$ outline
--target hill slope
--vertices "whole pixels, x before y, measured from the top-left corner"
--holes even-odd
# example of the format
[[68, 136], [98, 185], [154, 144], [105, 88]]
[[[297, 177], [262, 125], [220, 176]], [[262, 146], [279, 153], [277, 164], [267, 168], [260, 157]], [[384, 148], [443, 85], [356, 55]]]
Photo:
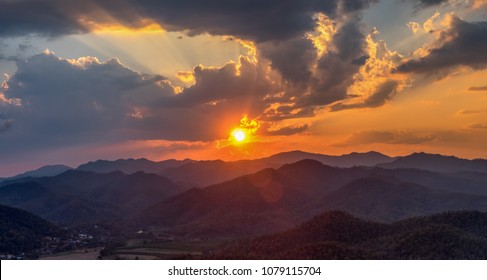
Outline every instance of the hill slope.
[[19, 209], [0, 205], [0, 253], [18, 254], [23, 252], [27, 252], [38, 249], [42, 246], [42, 239], [47, 236], [51, 236], [52, 237], [61, 235], [62, 233], [61, 229], [46, 221], [26, 211]]
[[285, 232], [236, 242], [225, 247], [207, 257], [217, 259], [483, 259], [487, 258], [487, 213], [475, 212], [462, 212], [446, 213], [428, 217], [422, 217], [389, 224], [382, 224], [358, 219], [344, 212], [332, 211], [318, 216], [303, 224]]

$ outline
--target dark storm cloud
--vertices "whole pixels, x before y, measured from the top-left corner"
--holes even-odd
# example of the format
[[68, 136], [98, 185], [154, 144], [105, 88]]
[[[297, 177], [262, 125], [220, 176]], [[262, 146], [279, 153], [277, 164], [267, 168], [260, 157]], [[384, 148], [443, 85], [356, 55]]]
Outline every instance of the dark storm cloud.
[[356, 132], [352, 134], [348, 137], [342, 141], [333, 144], [333, 146], [341, 147], [358, 145], [365, 144], [381, 143], [386, 144], [398, 144], [411, 145], [420, 144], [431, 141], [437, 139], [437, 137], [430, 134], [426, 135], [422, 135], [414, 132], [408, 131], [384, 131], [366, 130], [364, 131]]
[[487, 34], [487, 22], [467, 22], [453, 16], [449, 30], [440, 32], [439, 41], [440, 46], [430, 50], [428, 55], [420, 59], [408, 61], [398, 67], [396, 71], [404, 73], [414, 73], [432, 75], [449, 70], [453, 67], [460, 66], [466, 66], [475, 69], [483, 69], [487, 67]]

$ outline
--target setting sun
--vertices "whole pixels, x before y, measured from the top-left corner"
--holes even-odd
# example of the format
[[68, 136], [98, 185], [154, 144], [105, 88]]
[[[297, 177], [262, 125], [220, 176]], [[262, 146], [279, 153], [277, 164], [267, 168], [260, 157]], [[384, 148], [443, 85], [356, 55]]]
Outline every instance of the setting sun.
[[232, 133], [233, 138], [238, 142], [243, 142], [245, 140], [246, 136], [245, 132], [241, 129], [235, 129]]

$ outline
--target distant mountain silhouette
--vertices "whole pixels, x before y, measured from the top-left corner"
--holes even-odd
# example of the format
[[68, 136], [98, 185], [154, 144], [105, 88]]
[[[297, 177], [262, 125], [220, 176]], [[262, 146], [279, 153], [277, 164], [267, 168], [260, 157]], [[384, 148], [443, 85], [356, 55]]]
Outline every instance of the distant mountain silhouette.
[[60, 174], [68, 170], [72, 169], [71, 167], [64, 165], [47, 165], [34, 170], [25, 172], [12, 177], [6, 178], [0, 178], [0, 184], [2, 181], [9, 180], [13, 180], [21, 178], [30, 177], [46, 177], [55, 176]]
[[374, 166], [378, 164], [391, 162], [393, 158], [374, 151], [363, 153], [353, 153], [336, 156], [327, 155], [303, 152], [303, 151], [296, 150], [277, 154], [260, 160], [270, 163], [273, 163], [277, 165], [282, 165], [288, 163], [292, 163], [306, 159], [313, 159], [327, 165], [338, 167], [369, 166]]
[[155, 205], [143, 211], [137, 220], [149, 225], [157, 225], [171, 228], [173, 233], [200, 236], [241, 236], [268, 233], [294, 225], [326, 210], [346, 210], [358, 216], [379, 221], [395, 221], [409, 217], [420, 216], [454, 210], [476, 210], [487, 211], [487, 196], [474, 194], [472, 190], [485, 189], [483, 181], [472, 181], [469, 188], [449, 186], [442, 187], [443, 182], [449, 178], [445, 175], [417, 170], [423, 177], [418, 180], [430, 184], [426, 186], [404, 180], [411, 171], [402, 174], [400, 170], [390, 170], [366, 167], [340, 168], [328, 166], [314, 160], [304, 160], [299, 162], [285, 165], [278, 169], [267, 169], [222, 183], [199, 189], [193, 189]]
[[462, 172], [440, 173], [427, 170], [407, 168], [399, 169], [392, 169], [374, 168], [371, 172], [371, 174], [381, 175], [385, 177], [395, 177], [401, 180], [421, 185], [429, 188], [454, 192], [483, 195], [487, 196], [487, 173], [473, 172]]
[[487, 213], [462, 211], [417, 218], [402, 221], [391, 224], [383, 224], [362, 220], [343, 212], [331, 211], [318, 216], [290, 230], [276, 234], [238, 241], [210, 254], [207, 258], [220, 259], [487, 259]]
[[[367, 170], [358, 168], [344, 169], [331, 167], [314, 160], [303, 160], [297, 163], [285, 165], [277, 170], [269, 168], [253, 174], [247, 175], [202, 189], [194, 189], [160, 203], [144, 211], [138, 220], [147, 223], [174, 227], [173, 231], [181, 234], [219, 236], [233, 236], [250, 235], [283, 229], [309, 218], [308, 210], [305, 206], [329, 193], [344, 184], [367, 174]], [[239, 220], [238, 226], [233, 222]]]
[[237, 177], [253, 173], [266, 168], [278, 168], [283, 165], [293, 163], [307, 159], [311, 159], [327, 165], [341, 167], [364, 166], [374, 166], [379, 163], [389, 162], [394, 159], [376, 152], [360, 153], [353, 153], [340, 156], [332, 156], [310, 153], [299, 151], [293, 151], [289, 152], [281, 153], [266, 158], [251, 160], [244, 160], [229, 162], [219, 160], [209, 161], [195, 161], [172, 168], [168, 168], [158, 173], [180, 184], [196, 187], [203, 187], [227, 181]]
[[179, 184], [194, 187], [203, 187], [227, 181], [237, 177], [253, 173], [266, 168], [281, 166], [279, 165], [274, 165], [258, 160], [245, 160], [229, 162], [218, 160], [212, 161], [197, 161], [191, 162], [175, 167], [165, 169], [158, 174], [169, 178]]
[[[180, 160], [171, 159], [158, 162], [152, 161], [144, 158], [138, 159], [121, 159], [112, 161], [104, 160], [92, 161], [81, 165], [75, 170], [102, 173], [108, 173], [118, 171], [128, 174], [135, 173], [139, 171], [150, 173], [158, 174], [168, 178], [181, 185], [189, 187], [203, 187], [227, 181], [237, 177], [253, 173], [266, 168], [277, 168], [285, 164], [293, 163], [305, 159], [313, 159], [321, 162], [327, 165], [341, 167], [364, 166], [374, 166], [380, 163], [388, 163], [394, 159], [378, 152], [354, 153], [337, 156], [333, 156], [311, 153], [300, 151], [291, 151], [273, 155], [269, 157], [252, 160], [243, 160], [226, 162], [221, 160], [195, 161], [190, 159]], [[53, 174], [48, 176], [53, 176], [58, 174]]]
[[127, 175], [119, 171], [105, 174], [101, 174], [84, 171], [71, 170], [54, 177], [32, 178], [23, 178], [6, 185], [0, 188], [0, 203], [24, 209], [51, 221], [65, 225], [71, 225], [97, 221], [119, 219], [170, 197], [185, 190], [167, 179], [154, 174], [138, 173]]
[[466, 171], [487, 173], [487, 160], [483, 159], [468, 160], [459, 158], [452, 156], [446, 156], [437, 154], [415, 153], [410, 155], [396, 158], [393, 162], [377, 164], [377, 166], [385, 168], [409, 168], [429, 170], [439, 172], [457, 172]]
[[54, 225], [29, 212], [19, 209], [11, 207], [0, 205], [0, 253], [17, 254], [34, 250], [40, 248], [42, 244], [42, 239], [47, 236], [54, 237], [62, 235], [62, 230]]
[[156, 174], [167, 168], [173, 168], [192, 161], [188, 159], [180, 161], [172, 159], [158, 162], [151, 161], [144, 158], [140, 159], [121, 159], [113, 161], [103, 160], [99, 160], [80, 165], [77, 170], [85, 171], [89, 171], [99, 173], [108, 173], [116, 171], [120, 171], [127, 174], [130, 174], [142, 171], [146, 173], [152, 173]]

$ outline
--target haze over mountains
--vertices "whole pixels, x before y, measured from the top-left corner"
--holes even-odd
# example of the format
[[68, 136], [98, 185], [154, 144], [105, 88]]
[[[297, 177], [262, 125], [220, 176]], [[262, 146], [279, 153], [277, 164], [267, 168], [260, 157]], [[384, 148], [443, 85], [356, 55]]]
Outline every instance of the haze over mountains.
[[[357, 153], [341, 156], [330, 156], [293, 151], [261, 159], [230, 162], [218, 161], [171, 160], [155, 162], [144, 159], [89, 162], [74, 169], [60, 167], [56, 169], [46, 168], [7, 179], [0, 183], [0, 204], [24, 209], [58, 225], [70, 227], [96, 223], [117, 223], [129, 230], [137, 229], [159, 228], [167, 235], [182, 238], [232, 239], [274, 233], [290, 229], [326, 212], [340, 210], [367, 221], [389, 223], [409, 218], [451, 211], [465, 210], [487, 212], [487, 160], [468, 160], [438, 155], [414, 154], [404, 157], [392, 158], [375, 152]], [[53, 176], [43, 176], [45, 170], [62, 172]], [[352, 253], [361, 254], [353, 248]]]

